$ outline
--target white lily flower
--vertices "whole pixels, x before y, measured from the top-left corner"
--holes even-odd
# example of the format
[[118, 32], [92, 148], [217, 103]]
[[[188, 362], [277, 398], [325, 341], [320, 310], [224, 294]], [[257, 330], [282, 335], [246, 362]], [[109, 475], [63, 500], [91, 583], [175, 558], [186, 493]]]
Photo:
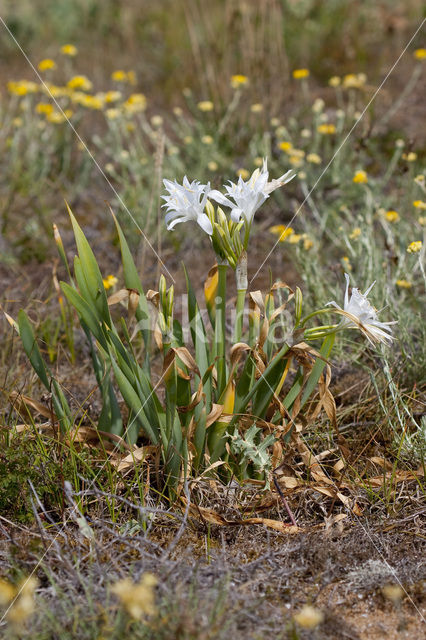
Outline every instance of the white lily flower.
[[367, 297], [375, 283], [375, 281], [363, 295], [357, 288], [352, 288], [351, 296], [349, 299], [349, 276], [345, 272], [346, 283], [346, 287], [343, 310], [334, 300], [328, 303], [336, 308], [337, 312], [345, 318], [342, 322], [342, 326], [358, 328], [367, 338], [371, 344], [392, 342], [393, 338], [389, 325], [396, 324], [396, 321], [392, 322], [380, 322], [377, 316], [377, 312], [368, 300]]
[[255, 213], [269, 196], [271, 192], [285, 184], [295, 177], [295, 171], [289, 170], [278, 179], [268, 182], [269, 174], [267, 167], [267, 160], [264, 158], [262, 169], [257, 168], [246, 182], [240, 176], [237, 184], [230, 182], [229, 186], [224, 185], [228, 196], [223, 195], [219, 190], [212, 190], [208, 196], [218, 203], [231, 208], [231, 218], [234, 222], [238, 222], [243, 218], [250, 227]]
[[204, 185], [195, 179], [191, 184], [185, 175], [182, 185], [178, 184], [176, 180], [173, 182], [166, 179], [162, 180], [169, 195], [161, 196], [165, 201], [163, 205], [167, 210], [165, 220], [168, 230], [172, 230], [176, 224], [190, 220], [196, 221], [199, 225], [207, 234], [212, 235], [213, 231], [212, 223], [204, 211], [205, 206], [210, 192], [210, 183]]

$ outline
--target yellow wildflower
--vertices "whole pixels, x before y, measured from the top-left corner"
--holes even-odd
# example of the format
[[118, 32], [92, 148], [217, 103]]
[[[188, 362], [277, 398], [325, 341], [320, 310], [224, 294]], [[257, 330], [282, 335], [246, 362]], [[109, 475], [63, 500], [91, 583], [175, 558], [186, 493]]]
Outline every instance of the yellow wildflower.
[[311, 130], [307, 128], [303, 128], [300, 133], [302, 138], [304, 138], [306, 139], [311, 137], [312, 135], [312, 134]]
[[104, 95], [104, 101], [107, 103], [111, 103], [116, 102], [122, 98], [122, 93], [119, 91], [111, 91], [113, 90], [106, 92]]
[[396, 285], [401, 288], [405, 288], [407, 289], [412, 287], [412, 284], [408, 281], [404, 279], [400, 279], [396, 280]]
[[301, 239], [302, 239], [302, 236], [303, 235], [294, 233], [289, 236], [288, 241], [291, 244], [298, 244]]
[[321, 157], [317, 154], [315, 153], [310, 153], [306, 156], [306, 160], [311, 163], [316, 164], [320, 164], [322, 161]]
[[338, 76], [332, 76], [329, 80], [328, 82], [329, 86], [334, 87], [336, 87], [340, 85], [341, 83], [341, 78]]
[[236, 174], [244, 180], [247, 180], [249, 177], [250, 176], [250, 172], [246, 169], [245, 168], [241, 168], [236, 171]]
[[344, 267], [344, 269], [348, 271], [352, 271], [352, 266], [348, 257], [347, 256], [343, 256], [342, 260]]
[[76, 75], [70, 79], [67, 83], [67, 87], [72, 90], [79, 89], [86, 91], [90, 91], [93, 86], [92, 82], [84, 75]]
[[402, 154], [402, 158], [408, 162], [415, 162], [413, 161], [417, 160], [417, 154], [414, 152], [410, 152], [408, 153], [404, 153]]
[[358, 74], [348, 74], [343, 77], [343, 88], [356, 88], [358, 89], [365, 85], [367, 78], [365, 74], [362, 73]]
[[276, 225], [270, 228], [269, 231], [274, 234], [279, 236], [278, 241], [283, 243], [286, 239], [286, 238], [290, 236], [294, 233], [294, 229], [285, 225], [281, 224], [282, 225]]
[[212, 171], [216, 171], [218, 169], [218, 165], [217, 162], [213, 161], [209, 161], [207, 165], [209, 170]]
[[279, 143], [279, 148], [283, 151], [288, 151], [292, 150], [293, 146], [291, 142], [287, 141], [283, 141]]
[[252, 113], [259, 113], [263, 111], [263, 105], [260, 103], [256, 103], [251, 105], [250, 109]]
[[422, 247], [422, 241], [418, 240], [420, 241], [414, 241], [409, 244], [407, 248], [407, 252], [412, 253], [419, 253]]
[[64, 114], [63, 114], [59, 111], [54, 110], [50, 113], [46, 114], [46, 119], [50, 122], [56, 124], [60, 124], [64, 122], [65, 122], [66, 118]]
[[113, 81], [120, 82], [126, 82], [128, 77], [127, 76], [127, 72], [123, 70], [117, 70], [112, 73], [111, 78]]
[[102, 109], [104, 105], [103, 101], [100, 97], [93, 95], [88, 95], [84, 94], [84, 95], [80, 101], [80, 104], [85, 107], [91, 109], [97, 110], [101, 110]]
[[399, 221], [400, 220], [400, 216], [399, 215], [396, 211], [392, 210], [390, 210], [385, 213], [385, 217], [388, 222], [394, 223]]
[[60, 50], [63, 55], [66, 55], [72, 57], [76, 56], [78, 51], [76, 46], [72, 44], [66, 44], [62, 46], [61, 46]]
[[12, 598], [9, 599], [9, 604], [13, 599], [13, 602], [7, 614], [7, 619], [11, 622], [14, 627], [21, 628], [29, 616], [34, 612], [35, 608], [34, 593], [38, 583], [37, 579], [31, 576], [22, 581], [18, 587], [14, 587], [10, 584], [9, 595], [13, 592]]
[[183, 113], [183, 111], [181, 107], [176, 106], [176, 107], [173, 108], [173, 112], [176, 117], [182, 117]]
[[48, 114], [53, 112], [54, 108], [53, 104], [47, 103], [38, 103], [35, 108], [36, 112], [42, 114]]
[[13, 125], [18, 128], [22, 126], [23, 125], [23, 121], [22, 118], [18, 117], [14, 117], [12, 121]]
[[294, 79], [303, 79], [308, 77], [310, 73], [308, 69], [304, 68], [300, 68], [302, 69], [297, 69], [293, 70], [292, 74]]
[[206, 101], [200, 101], [197, 106], [198, 106], [198, 109], [203, 112], [208, 112], [213, 110], [214, 109], [214, 105], [212, 101], [204, 100]]
[[204, 135], [203, 137], [202, 135], [201, 142], [204, 144], [209, 145], [213, 143], [213, 137], [209, 135]]
[[131, 114], [145, 110], [147, 105], [147, 101], [145, 95], [141, 93], [135, 93], [131, 94], [124, 104], [125, 111]]
[[119, 118], [121, 114], [120, 110], [116, 108], [110, 108], [105, 111], [105, 115], [107, 119], [111, 120]]
[[324, 615], [322, 611], [309, 605], [305, 605], [298, 613], [293, 616], [293, 617], [297, 624], [303, 628], [310, 629], [314, 629], [322, 623], [324, 619]]
[[367, 173], [363, 170], [360, 170], [356, 171], [353, 177], [353, 182], [359, 184], [364, 184], [368, 183], [368, 178]]
[[421, 174], [419, 174], [414, 178], [414, 182], [420, 186], [422, 187], [425, 183], [425, 176]]
[[119, 581], [112, 586], [111, 590], [120, 600], [129, 615], [136, 620], [140, 620], [146, 616], [150, 616], [156, 613], [155, 600], [155, 587], [158, 581], [153, 574], [145, 573], [138, 584], [133, 583], [133, 581], [128, 578]]
[[193, 141], [193, 137], [189, 135], [188, 135], [183, 138], [183, 141], [186, 146], [187, 145], [191, 144]]
[[325, 104], [324, 100], [321, 98], [316, 98], [312, 106], [312, 109], [313, 113], [319, 114], [323, 111]]
[[419, 60], [423, 60], [426, 59], [426, 48], [419, 48], [414, 51], [414, 57]]
[[259, 167], [263, 166], [263, 158], [260, 156], [254, 158], [253, 162], [255, 166]]
[[105, 290], [107, 290], [113, 287], [118, 281], [118, 280], [114, 275], [110, 274], [104, 280], [103, 278], [103, 283]]
[[38, 69], [41, 71], [51, 70], [56, 69], [56, 63], [51, 59], [46, 58], [40, 61], [38, 65]]
[[279, 126], [280, 125], [280, 121], [279, 118], [276, 117], [272, 117], [270, 121], [270, 125], [275, 128]]
[[179, 147], [175, 146], [177, 145], [173, 145], [169, 147], [167, 152], [169, 156], [179, 155]]
[[163, 123], [163, 119], [162, 116], [158, 115], [155, 115], [151, 117], [150, 121], [152, 125], [152, 126], [157, 128], [161, 127]]
[[416, 200], [414, 201], [413, 202], [413, 206], [418, 209], [422, 210], [426, 210], [426, 202], [425, 202], [421, 200]]
[[334, 124], [329, 124], [323, 123], [325, 124], [322, 124], [317, 127], [317, 131], [322, 134], [329, 135], [329, 134], [333, 134], [336, 132], [336, 128]]
[[419, 224], [422, 226], [426, 226], [426, 216], [420, 216], [418, 220]]
[[307, 234], [303, 234], [303, 242], [304, 250], [310, 250], [313, 246], [314, 244], [312, 240]]
[[289, 156], [289, 163], [294, 167], [298, 167], [302, 166], [303, 162], [303, 159], [298, 155], [293, 155], [293, 154]]
[[249, 80], [247, 76], [240, 74], [236, 74], [231, 77], [231, 86], [233, 89], [237, 89], [244, 86], [248, 85]]
[[10, 93], [15, 95], [22, 96], [27, 95], [27, 93], [36, 93], [39, 89], [39, 85], [34, 82], [23, 80], [17, 81], [9, 81], [7, 84], [7, 88]]
[[350, 239], [356, 239], [360, 237], [362, 232], [361, 233], [361, 229], [358, 227], [357, 227], [353, 229], [349, 236]]

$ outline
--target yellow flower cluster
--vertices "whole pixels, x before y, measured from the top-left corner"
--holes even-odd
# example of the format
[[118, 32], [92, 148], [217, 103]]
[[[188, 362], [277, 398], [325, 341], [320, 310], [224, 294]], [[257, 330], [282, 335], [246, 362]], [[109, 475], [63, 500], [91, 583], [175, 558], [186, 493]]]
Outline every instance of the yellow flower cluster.
[[136, 85], [136, 75], [134, 71], [115, 70], [111, 75], [111, 79], [116, 82], [127, 83], [131, 85]]
[[324, 135], [330, 135], [335, 133], [336, 132], [336, 128], [334, 124], [323, 123], [318, 126], [317, 129], [318, 132]]
[[299, 69], [295, 69], [292, 73], [294, 79], [303, 79], [309, 77], [310, 73], [308, 69], [306, 68], [301, 68]]
[[360, 170], [356, 171], [353, 177], [353, 182], [359, 184], [364, 184], [368, 183], [368, 178], [367, 173], [363, 170]]
[[420, 60], [425, 60], [426, 58], [426, 48], [419, 48], [415, 50], [413, 56], [414, 54], [415, 59]]
[[73, 57], [77, 55], [78, 51], [76, 46], [72, 44], [66, 44], [62, 46], [60, 50], [62, 54], [68, 56]]
[[387, 221], [391, 223], [395, 223], [399, 221], [400, 220], [400, 216], [399, 215], [396, 211], [392, 210], [390, 210], [385, 212], [384, 216]]
[[352, 88], [359, 89], [366, 85], [367, 77], [363, 72], [358, 74], [348, 74], [343, 77], [342, 84], [343, 88]]
[[108, 290], [114, 286], [118, 281], [117, 277], [111, 274], [109, 274], [104, 280], [103, 278], [103, 283], [105, 290]]
[[7, 614], [8, 621], [16, 628], [21, 629], [28, 617], [32, 615], [35, 610], [34, 594], [38, 584], [37, 578], [31, 576], [22, 580], [19, 585], [15, 586], [4, 580], [0, 580], [0, 606], [4, 606], [9, 607]]
[[249, 80], [247, 76], [240, 74], [236, 74], [231, 77], [231, 81], [230, 82], [231, 86], [233, 89], [237, 89], [241, 87], [247, 86], [249, 82]]
[[25, 80], [21, 80], [17, 81], [8, 81], [7, 86], [8, 92], [14, 95], [23, 96], [27, 95], [29, 93], [34, 93], [38, 92], [39, 88], [40, 88], [38, 84], [34, 82]]
[[140, 620], [156, 613], [155, 598], [155, 587], [158, 582], [157, 578], [152, 574], [146, 573], [142, 577], [139, 583], [135, 584], [131, 579], [127, 578], [119, 581], [112, 586], [111, 591], [120, 599], [121, 603], [132, 619]]
[[398, 287], [408, 289], [412, 287], [412, 283], [404, 279], [398, 279], [397, 281], [396, 279], [396, 284]]
[[313, 242], [306, 233], [300, 234], [296, 234], [293, 228], [285, 225], [275, 225], [268, 230], [275, 235], [278, 235], [278, 242], [287, 242], [291, 244], [297, 244], [301, 241], [303, 241], [303, 246], [304, 250], [308, 250], [312, 248]]
[[407, 252], [410, 253], [419, 253], [422, 248], [422, 241], [418, 240], [420, 241], [414, 241], [409, 244], [407, 248]]
[[84, 75], [76, 75], [70, 79], [67, 83], [67, 87], [70, 89], [75, 90], [90, 91], [93, 86], [92, 82]]
[[198, 106], [198, 109], [203, 112], [208, 112], [213, 110], [214, 109], [214, 105], [212, 101], [204, 100], [206, 101], [200, 101], [197, 106]]
[[38, 65], [38, 69], [41, 71], [52, 70], [56, 69], [57, 66], [53, 59], [49, 59], [47, 58], [40, 61]]

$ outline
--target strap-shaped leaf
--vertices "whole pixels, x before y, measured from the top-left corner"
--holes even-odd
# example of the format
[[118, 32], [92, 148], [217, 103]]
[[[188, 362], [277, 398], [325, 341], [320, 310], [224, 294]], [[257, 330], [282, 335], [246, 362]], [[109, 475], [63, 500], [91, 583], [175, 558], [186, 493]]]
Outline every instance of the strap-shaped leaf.
[[105, 351], [108, 351], [105, 335], [100, 324], [96, 318], [90, 306], [74, 288], [62, 281], [60, 285], [65, 296], [76, 310], [80, 318], [87, 326], [95, 338], [100, 344]]
[[35, 338], [31, 325], [25, 311], [21, 309], [18, 314], [18, 322], [19, 334], [21, 338], [25, 352], [39, 378], [50, 393], [51, 390], [50, 381], [51, 375], [47, 367], [44, 362], [37, 344]]

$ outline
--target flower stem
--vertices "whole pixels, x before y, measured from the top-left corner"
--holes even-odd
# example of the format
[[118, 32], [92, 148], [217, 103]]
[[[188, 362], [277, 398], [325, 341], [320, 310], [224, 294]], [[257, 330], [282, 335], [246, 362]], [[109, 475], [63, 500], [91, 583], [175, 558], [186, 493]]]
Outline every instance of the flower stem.
[[246, 289], [239, 289], [237, 292], [236, 311], [236, 315], [234, 333], [234, 344], [241, 341], [242, 332], [244, 315], [245, 298], [246, 294]]
[[216, 363], [217, 375], [217, 397], [220, 397], [226, 385], [226, 372], [225, 353], [226, 337], [225, 333], [226, 329], [225, 321], [226, 299], [226, 287], [227, 265], [223, 264], [218, 264], [218, 283], [216, 303], [215, 336], [215, 354], [217, 359]]

